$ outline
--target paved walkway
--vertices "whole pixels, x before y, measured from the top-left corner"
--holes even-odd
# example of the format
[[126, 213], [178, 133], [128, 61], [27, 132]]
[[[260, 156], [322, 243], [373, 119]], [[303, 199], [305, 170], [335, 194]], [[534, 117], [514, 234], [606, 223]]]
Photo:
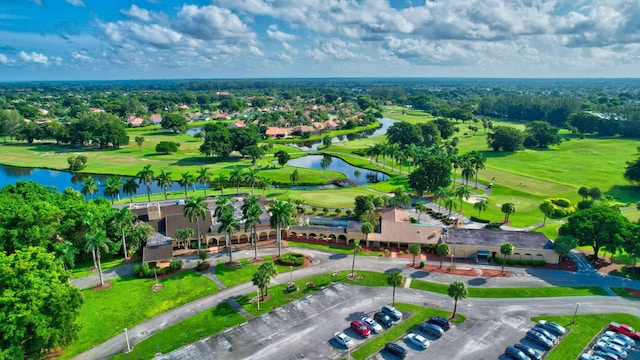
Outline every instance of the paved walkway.
[[[483, 278], [479, 277], [465, 277], [416, 269], [407, 266], [411, 259], [395, 259], [359, 256], [356, 260], [356, 269], [379, 272], [399, 271], [404, 276], [412, 280], [426, 280], [439, 283], [448, 284], [456, 280], [464, 281], [468, 286], [491, 287], [571, 286], [600, 286], [606, 289], [610, 287], [624, 287], [640, 289], [640, 281], [604, 275], [593, 271], [580, 272], [576, 273], [556, 270], [528, 268], [505, 268], [511, 273], [510, 277]], [[132, 344], [138, 343], [165, 328], [224, 302], [228, 302], [233, 306], [235, 297], [254, 292], [256, 288], [250, 282], [227, 288], [216, 293], [199, 299], [166, 312], [129, 329], [129, 338]], [[351, 269], [352, 256], [336, 254], [310, 249], [289, 248], [284, 251], [304, 252], [313, 259], [310, 266], [293, 272], [293, 279], [296, 280], [319, 274]], [[125, 350], [124, 334], [120, 334], [73, 358], [90, 360], [106, 358]], [[288, 283], [291, 273], [279, 274], [271, 284]], [[259, 249], [260, 256], [276, 254], [278, 249]], [[253, 250], [236, 253], [237, 258], [253, 256]], [[185, 260], [185, 267], [196, 267], [197, 258]], [[217, 260], [221, 257], [226, 257], [225, 253], [210, 256], [210, 260]], [[470, 268], [481, 266], [469, 263]], [[528, 299], [531, 304], [539, 299]], [[116, 275], [126, 271], [114, 271]], [[434, 261], [429, 263], [438, 264], [439, 262]]]

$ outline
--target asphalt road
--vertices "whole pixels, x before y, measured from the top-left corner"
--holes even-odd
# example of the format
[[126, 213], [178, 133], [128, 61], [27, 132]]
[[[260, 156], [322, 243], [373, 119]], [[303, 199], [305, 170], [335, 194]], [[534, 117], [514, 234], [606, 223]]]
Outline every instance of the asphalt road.
[[[572, 313], [576, 302], [581, 302], [580, 313], [627, 312], [638, 316], [637, 302], [616, 297], [592, 297], [580, 298], [565, 298], [509, 299], [467, 299], [459, 304], [459, 311], [470, 319], [455, 332], [447, 333], [444, 337], [451, 336], [454, 346], [444, 346], [449, 352], [441, 358], [458, 359], [495, 359], [498, 349], [502, 352], [505, 346], [517, 342], [530, 326], [528, 318], [534, 315]], [[357, 257], [356, 269], [383, 272], [400, 271], [404, 276], [447, 284], [455, 280], [464, 281], [467, 285], [484, 287], [555, 286], [589, 285], [640, 288], [640, 282], [616, 277], [605, 276], [595, 272], [569, 272], [541, 269], [509, 268], [510, 277], [481, 278], [460, 277], [441, 273], [433, 273], [406, 267], [407, 260], [370, 257]], [[290, 334], [287, 330], [293, 326], [285, 323], [284, 329], [272, 327], [265, 333], [276, 333], [281, 335], [268, 338], [270, 346], [259, 346], [257, 353], [241, 351], [243, 345], [236, 344], [233, 352], [244, 354], [242, 359], [269, 359], [259, 354], [270, 351], [282, 356], [277, 350], [284, 346], [289, 347], [298, 342], [307, 344], [299, 353], [305, 355], [304, 349], [313, 347], [304, 341], [293, 341], [307, 336], [316, 343], [327, 343], [335, 331], [343, 330], [348, 327], [349, 314], [370, 313], [389, 300], [388, 288], [371, 288], [355, 287], [364, 293], [341, 295], [346, 300], [338, 307], [322, 312], [320, 317], [311, 317], [312, 312], [301, 311], [296, 318], [299, 323]], [[129, 336], [131, 343], [135, 344], [147, 338], [156, 332], [229, 299], [255, 291], [252, 283], [245, 283], [219, 292], [166, 312], [130, 329]], [[293, 278], [298, 279], [321, 273], [350, 269], [352, 257], [340, 254], [330, 254], [315, 250], [290, 248], [286, 251], [300, 251], [312, 257], [313, 261], [309, 267], [294, 271]], [[437, 308], [451, 310], [452, 302], [449, 297], [410, 289], [397, 289], [397, 301], [419, 304]], [[73, 359], [103, 359], [126, 349], [123, 333], [77, 356]], [[325, 358], [332, 358], [330, 348], [316, 348], [313, 356], [306, 358], [321, 358], [319, 354], [328, 354]], [[278, 275], [273, 284], [289, 281], [290, 273]], [[235, 257], [253, 257], [253, 251], [236, 252]], [[436, 353], [441, 345], [438, 339], [427, 352]], [[112, 276], [123, 276], [128, 272], [117, 268]], [[85, 286], [96, 281], [95, 276], [82, 281]], [[275, 249], [260, 250], [262, 255], [275, 253]], [[211, 260], [225, 259], [226, 254], [216, 254]], [[189, 258], [185, 267], [190, 267], [196, 261]], [[371, 299], [371, 303], [363, 304], [364, 299]], [[301, 306], [311, 299], [300, 301]], [[250, 321], [245, 327], [253, 328]], [[336, 319], [332, 317], [334, 313], [338, 314]], [[317, 300], [314, 308], [320, 305]], [[470, 353], [474, 357], [465, 357]]]

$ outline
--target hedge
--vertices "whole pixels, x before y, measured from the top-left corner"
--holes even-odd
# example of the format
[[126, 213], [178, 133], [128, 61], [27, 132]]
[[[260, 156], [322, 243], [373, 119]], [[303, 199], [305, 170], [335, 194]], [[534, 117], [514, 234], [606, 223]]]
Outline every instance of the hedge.
[[[510, 259], [506, 260], [506, 265], [516, 265], [535, 266], [544, 266], [547, 264], [545, 260], [521, 260]], [[502, 264], [503, 259], [499, 258], [496, 258], [495, 261], [498, 264]]]
[[[169, 267], [159, 268], [151, 268], [147, 263], [137, 264], [133, 266], [133, 270], [135, 275], [140, 278], [150, 278], [154, 277], [156, 273], [160, 276], [161, 275], [169, 274], [177, 271], [183, 268], [183, 260], [172, 260]], [[156, 270], [154, 273], [154, 269]]]
[[490, 220], [483, 219], [473, 216], [471, 216], [470, 219], [471, 220], [475, 222], [487, 224], [490, 223]]
[[305, 256], [304, 254], [296, 253], [288, 253], [278, 257], [278, 263], [289, 266], [299, 266], [304, 264], [305, 260]]

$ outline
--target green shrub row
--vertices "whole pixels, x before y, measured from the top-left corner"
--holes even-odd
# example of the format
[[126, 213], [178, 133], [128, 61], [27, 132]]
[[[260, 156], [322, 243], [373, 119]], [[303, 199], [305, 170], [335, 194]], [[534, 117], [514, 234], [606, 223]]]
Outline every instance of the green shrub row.
[[475, 216], [471, 216], [470, 219], [471, 220], [475, 222], [487, 224], [490, 223], [490, 220], [482, 219]]
[[278, 258], [278, 262], [283, 265], [294, 266], [298, 266], [303, 265], [305, 260], [305, 256], [304, 254], [296, 253], [289, 253], [282, 255]]
[[561, 218], [566, 217], [574, 213], [579, 209], [579, 205], [575, 204], [571, 204], [570, 200], [563, 198], [548, 198], [552, 205], [552, 209], [549, 214], [549, 217], [554, 218]]
[[[173, 260], [168, 267], [160, 268], [152, 268], [146, 263], [138, 264], [134, 265], [133, 270], [135, 275], [140, 278], [153, 278], [157, 272], [157, 276], [173, 273], [183, 268], [183, 260]], [[154, 269], [156, 270], [154, 273]]]
[[571, 201], [565, 198], [548, 198], [548, 199], [551, 203], [560, 207], [568, 207], [571, 205]]
[[[522, 260], [508, 259], [506, 262], [507, 265], [516, 265], [535, 266], [544, 266], [547, 264], [545, 260]], [[497, 264], [502, 264], [503, 260], [504, 259], [498, 258], [495, 259], [495, 260]]]

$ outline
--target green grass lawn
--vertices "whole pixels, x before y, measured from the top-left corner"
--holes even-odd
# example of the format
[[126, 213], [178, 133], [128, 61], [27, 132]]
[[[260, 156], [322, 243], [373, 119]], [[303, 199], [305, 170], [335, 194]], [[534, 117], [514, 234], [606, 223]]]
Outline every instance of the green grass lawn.
[[[97, 268], [94, 268], [93, 263], [90, 259], [89, 261], [80, 264], [76, 264], [74, 268], [69, 270], [70, 274], [74, 279], [78, 279], [92, 274], [97, 272]], [[106, 261], [101, 261], [101, 266], [103, 271], [119, 266], [123, 264], [124, 260], [123, 258], [119, 258]]]
[[[250, 258], [243, 258], [241, 259], [235, 259], [242, 263], [242, 267], [236, 268], [229, 268], [224, 265], [224, 262], [220, 262], [216, 264], [215, 274], [228, 288], [246, 282], [251, 282], [252, 277], [256, 272], [260, 264], [255, 264], [249, 263]], [[290, 266], [276, 265], [276, 268], [279, 274], [284, 273], [288, 273], [290, 270]], [[273, 263], [272, 256], [261, 256], [266, 261]], [[294, 271], [300, 267], [293, 267]]]
[[[412, 304], [398, 303], [395, 305], [399, 310], [412, 313], [412, 315], [401, 322], [372, 339], [367, 341], [364, 345], [360, 347], [351, 354], [354, 359], [366, 359], [375, 353], [381, 350], [387, 342], [393, 342], [403, 336], [409, 331], [431, 316], [438, 316], [447, 317], [451, 314], [448, 311], [424, 307]], [[452, 322], [457, 323], [462, 323], [467, 319], [458, 313], [456, 317]]]
[[573, 315], [555, 316], [545, 316], [533, 317], [531, 320], [536, 322], [542, 319], [555, 322], [568, 328], [569, 332], [549, 354], [546, 358], [548, 360], [559, 360], [574, 359], [578, 357], [586, 345], [601, 331], [603, 327], [607, 327], [611, 321], [628, 324], [636, 329], [640, 327], [640, 319], [629, 314], [614, 313], [612, 314], [580, 315], [576, 316], [576, 324], [572, 324]]
[[[468, 287], [468, 296], [478, 298], [519, 298], [542, 297], [584, 296], [606, 296], [607, 292], [600, 287], [556, 287], [551, 286], [547, 287], [538, 287], [520, 288], [516, 287], [498, 288], [484, 288]], [[410, 284], [410, 288], [443, 294], [447, 294], [449, 285], [436, 283], [413, 279]]]
[[81, 328], [78, 334], [78, 339], [64, 351], [63, 358], [69, 358], [82, 352], [122, 332], [125, 327], [131, 327], [171, 309], [215, 292], [219, 290], [216, 284], [210, 280], [191, 271], [184, 271], [161, 280], [164, 289], [154, 293], [151, 289], [156, 280], [151, 279], [138, 279], [132, 276], [112, 280], [112, 288], [100, 291], [88, 290], [82, 291], [84, 302], [77, 321]]
[[223, 303], [217, 306], [195, 315], [185, 320], [174, 325], [161, 330], [157, 333], [134, 346], [133, 350], [127, 354], [122, 353], [109, 358], [114, 360], [127, 359], [151, 359], [158, 353], [166, 354], [181, 347], [217, 333], [246, 321], [244, 317], [240, 315], [227, 303]]
[[[349, 255], [353, 255], [353, 250], [345, 247], [339, 246], [326, 245], [318, 244], [313, 244], [301, 242], [291, 241], [286, 242], [291, 246], [315, 249], [337, 253], [345, 254]], [[371, 256], [376, 257], [380, 256], [381, 252], [373, 251], [360, 251], [357, 256]]]

